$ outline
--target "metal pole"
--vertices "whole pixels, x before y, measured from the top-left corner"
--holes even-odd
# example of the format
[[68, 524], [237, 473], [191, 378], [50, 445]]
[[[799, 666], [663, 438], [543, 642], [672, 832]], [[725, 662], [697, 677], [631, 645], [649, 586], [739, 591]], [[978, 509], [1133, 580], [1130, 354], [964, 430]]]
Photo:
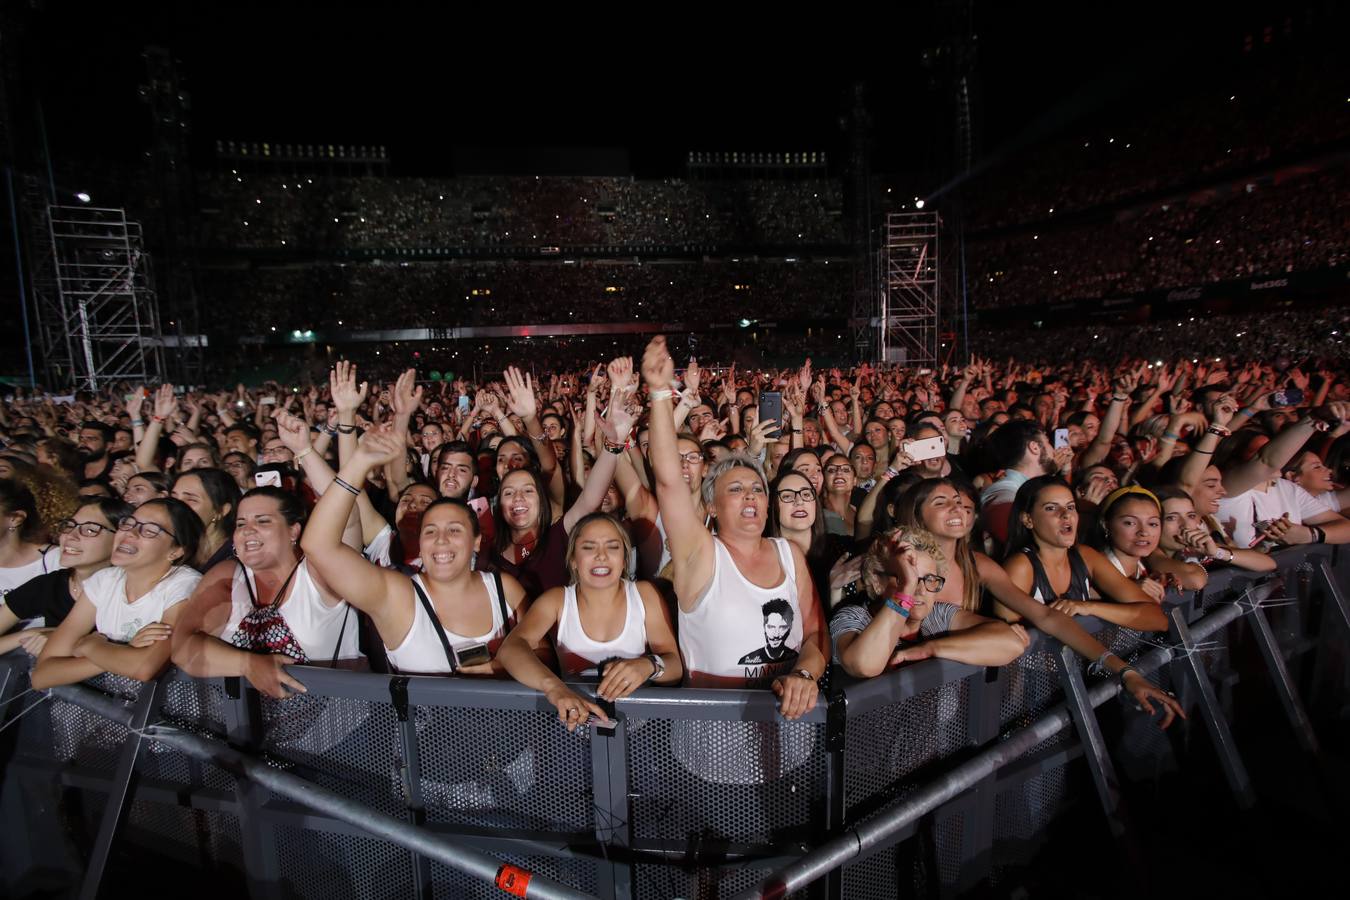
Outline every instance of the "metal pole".
[[13, 183], [13, 169], [6, 165], [5, 174], [11, 224], [13, 230], [16, 273], [18, 281], [21, 319], [23, 326], [25, 348], [29, 375], [29, 389], [35, 391], [36, 383], [28, 316], [28, 298], [25, 280], [20, 238]]
[[[953, 769], [940, 779], [927, 785], [888, 807], [873, 818], [820, 845], [790, 865], [770, 875], [751, 889], [736, 895], [736, 900], [761, 900], [765, 898], [781, 898], [801, 889], [832, 870], [893, 842], [896, 835], [925, 815], [961, 794], [1069, 725], [1072, 717], [1064, 705], [1060, 704], [1028, 726]], [[1193, 636], [1203, 639], [1243, 615], [1246, 610], [1236, 604], [1225, 606], [1196, 623]], [[1160, 648], [1143, 655], [1133, 664], [1140, 673], [1150, 673], [1173, 658], [1176, 653], [1169, 648]], [[1092, 706], [1101, 706], [1121, 689], [1113, 679], [1096, 685], [1087, 692]]]
[[[140, 730], [143, 736], [172, 746], [188, 755], [212, 763], [240, 778], [245, 778], [305, 806], [361, 828], [374, 837], [386, 840], [520, 897], [547, 900], [596, 900], [591, 896], [537, 874], [500, 863], [486, 855], [309, 782], [273, 768], [254, 757], [231, 748], [222, 742], [189, 734], [172, 727], [154, 726]], [[131, 727], [131, 713], [124, 704], [82, 686], [66, 686], [51, 690], [57, 697]], [[508, 888], [505, 879], [513, 879]]]

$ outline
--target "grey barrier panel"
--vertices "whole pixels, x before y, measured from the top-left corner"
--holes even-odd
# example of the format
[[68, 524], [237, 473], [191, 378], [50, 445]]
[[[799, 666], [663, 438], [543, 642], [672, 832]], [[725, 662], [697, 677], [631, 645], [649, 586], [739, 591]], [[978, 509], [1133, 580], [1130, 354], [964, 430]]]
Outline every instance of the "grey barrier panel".
[[[405, 723], [386, 676], [303, 667], [291, 670], [309, 687], [309, 696], [277, 703], [245, 691], [231, 697], [225, 682], [166, 677], [160, 714], [166, 722], [262, 751], [272, 764], [402, 821], [415, 823], [592, 894], [646, 897], [747, 888], [828, 833], [873, 820], [884, 800], [925, 791], [942, 759], [1010, 737], [1060, 699], [1056, 644], [1041, 637], [1017, 664], [991, 671], [931, 660], [863, 683], [840, 678], [833, 709], [825, 699], [798, 723], [782, 723], [769, 692], [646, 689], [616, 704], [617, 729], [566, 736], [543, 697], [512, 683], [436, 678], [408, 678]], [[301, 807], [150, 736], [136, 759], [136, 781], [123, 838], [193, 861], [246, 868], [252, 896], [409, 895], [464, 896], [496, 890], [327, 814]], [[919, 826], [930, 853], [883, 851], [850, 863], [823, 891], [827, 896], [891, 896], [901, 877], [947, 888], [996, 874], [1012, 837], [1030, 845], [1067, 796], [1066, 765], [1083, 752], [1077, 740], [1056, 728], [1012, 764], [983, 775]], [[72, 786], [92, 812], [105, 801], [127, 733], [124, 727], [52, 698], [16, 726], [21, 764], [7, 772], [5, 809], [13, 809], [16, 778], [32, 787]], [[1258, 579], [1245, 573], [1219, 571], [1180, 619], [1215, 610]], [[1270, 627], [1275, 656], [1295, 658], [1313, 647], [1288, 641], [1309, 623], [1292, 615]], [[1326, 614], [1342, 616], [1345, 563], [1308, 573], [1325, 582]], [[1214, 706], [1237, 677], [1225, 653], [1204, 654], [1199, 668], [1214, 675]], [[1080, 620], [1121, 656], [1148, 649], [1130, 632]], [[1280, 554], [1282, 571], [1329, 559], [1327, 547]], [[105, 676], [97, 687], [116, 697], [135, 697], [137, 685]], [[1179, 686], [1201, 676], [1173, 653]], [[1136, 751], [1127, 719], [1121, 750], [1127, 758]], [[57, 771], [59, 782], [38, 786], [34, 774]], [[1241, 622], [1225, 634], [1257, 634]], [[455, 754], [477, 760], [465, 768]]]
[[1171, 612], [1171, 634], [1181, 645], [1184, 651], [1177, 664], [1185, 667], [1196, 690], [1201, 717], [1208, 730], [1226, 777], [1240, 807], [1249, 808], [1256, 803], [1255, 793], [1245, 766], [1238, 751], [1227, 720], [1219, 706], [1211, 684], [1199, 659], [1197, 645], [1185, 620], [1184, 609], [1179, 607]]

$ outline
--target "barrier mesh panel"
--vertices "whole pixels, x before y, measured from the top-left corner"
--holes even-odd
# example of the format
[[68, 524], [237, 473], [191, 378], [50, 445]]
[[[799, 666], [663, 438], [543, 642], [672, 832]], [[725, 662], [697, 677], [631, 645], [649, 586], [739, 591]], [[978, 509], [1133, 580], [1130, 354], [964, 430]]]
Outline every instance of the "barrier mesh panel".
[[850, 718], [845, 745], [845, 803], [851, 822], [856, 814], [855, 807], [860, 803], [893, 791], [898, 781], [927, 764], [969, 744], [968, 721], [969, 679], [962, 679], [921, 692], [899, 703], [873, 709], [862, 715]]
[[207, 863], [242, 871], [244, 866], [241, 848], [241, 837], [237, 818], [230, 814], [134, 800], [120, 839], [189, 864]]
[[51, 752], [56, 761], [111, 773], [115, 769], [121, 749], [128, 731], [122, 726], [72, 704], [53, 699], [46, 702], [51, 722]]
[[279, 826], [276, 831], [283, 897], [304, 900], [405, 900], [413, 895], [413, 877], [411, 853], [396, 845], [376, 839]]
[[[492, 856], [496, 859], [525, 869], [587, 894], [596, 894], [599, 889], [597, 875], [597, 860], [578, 856], [560, 857], [533, 855], [500, 854], [493, 852]], [[508, 896], [493, 883], [486, 883], [452, 868], [433, 862], [430, 867], [434, 897], [443, 900], [499, 900]]]
[[966, 818], [962, 812], [944, 816], [939, 815], [932, 827], [933, 853], [936, 863], [936, 875], [942, 886], [954, 886], [959, 882], [963, 859], [963, 831]]
[[897, 897], [911, 895], [907, 882], [903, 885], [898, 872], [895, 848], [890, 846], [845, 867], [843, 874], [843, 888], [842, 895], [850, 900], [893, 900]]
[[[151, 724], [160, 723], [173, 726], [201, 736], [223, 739], [225, 735], [223, 708], [226, 698], [219, 682], [178, 679], [166, 683], [161, 690], [161, 709], [150, 717]], [[147, 741], [137, 760], [137, 772], [143, 776], [184, 785], [201, 786], [226, 791], [234, 790], [235, 779], [215, 765], [188, 756], [167, 744], [155, 741]]]
[[788, 721], [750, 722], [628, 720], [628, 746], [635, 837], [682, 842], [699, 839], [765, 843], [809, 837], [823, 791], [825, 764], [823, 725]]
[[[755, 887], [774, 870], [767, 868], [731, 866], [723, 868], [704, 867], [695, 871], [674, 866], [640, 865], [634, 867], [633, 890], [635, 900], [668, 900], [672, 898], [728, 898]], [[785, 895], [792, 900], [801, 900], [808, 896], [808, 889]], [[890, 900], [897, 896], [893, 883], [886, 897]], [[845, 894], [851, 900], [853, 895]]]
[[319, 785], [393, 815], [402, 815], [406, 808], [398, 766], [397, 720], [391, 706], [350, 699], [302, 694], [280, 701], [265, 699], [261, 705], [264, 725], [262, 747], [270, 762]]
[[1029, 862], [1044, 840], [1044, 833], [1048, 824], [1064, 807], [1068, 799], [1068, 780], [1066, 767], [1062, 766], [1028, 779], [1019, 785], [997, 795], [995, 802], [994, 827], [994, 861], [996, 866], [1019, 865]]
[[594, 832], [594, 812], [590, 735], [586, 727], [569, 734], [553, 714], [538, 711], [419, 707], [415, 712], [422, 777], [423, 800], [430, 821], [566, 832]]

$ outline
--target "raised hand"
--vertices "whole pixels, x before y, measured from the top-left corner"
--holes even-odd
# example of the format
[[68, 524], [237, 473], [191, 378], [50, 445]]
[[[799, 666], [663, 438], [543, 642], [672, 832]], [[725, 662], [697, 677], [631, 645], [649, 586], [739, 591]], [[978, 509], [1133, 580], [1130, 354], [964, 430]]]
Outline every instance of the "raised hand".
[[125, 402], [125, 408], [127, 413], [132, 420], [138, 420], [142, 418], [141, 414], [144, 403], [144, 386], [136, 386], [129, 394], [130, 399]]
[[538, 408], [532, 376], [528, 373], [523, 373], [512, 365], [506, 369], [505, 376], [507, 391], [507, 404], [511, 413], [522, 419], [532, 419], [536, 417]]
[[368, 391], [368, 383], [363, 381], [358, 385], [356, 378], [356, 366], [345, 360], [340, 360], [330, 373], [330, 391], [335, 406], [341, 413], [353, 413], [365, 402]]
[[807, 358], [798, 373], [797, 379], [804, 396], [812, 381], [812, 371], [810, 358]]
[[394, 433], [392, 425], [388, 424], [369, 428], [361, 437], [358, 442], [356, 453], [365, 465], [372, 468], [394, 462], [406, 455], [406, 442], [401, 436]]
[[421, 406], [424, 394], [424, 388], [416, 384], [416, 374], [414, 369], [408, 369], [400, 375], [396, 382], [391, 397], [392, 405], [395, 416], [402, 419], [410, 419]]
[[177, 401], [175, 397], [173, 385], [165, 383], [157, 390], [154, 399], [154, 415], [161, 420], [167, 420], [177, 412]]
[[633, 363], [631, 357], [617, 357], [607, 365], [606, 373], [611, 385], [611, 406], [620, 395], [626, 401], [628, 395], [636, 391], [637, 387], [636, 379], [633, 370]]
[[642, 367], [643, 378], [651, 391], [669, 389], [674, 373], [673, 361], [669, 354], [664, 336], [658, 335], [649, 342], [643, 356]]
[[702, 371], [694, 357], [691, 357], [688, 365], [685, 371], [684, 381], [686, 390], [692, 391], [695, 396], [699, 396], [699, 390], [701, 383]]
[[287, 448], [297, 455], [310, 448], [312, 443], [310, 429], [304, 420], [291, 414], [283, 409], [277, 409], [272, 416], [276, 423], [279, 438]]

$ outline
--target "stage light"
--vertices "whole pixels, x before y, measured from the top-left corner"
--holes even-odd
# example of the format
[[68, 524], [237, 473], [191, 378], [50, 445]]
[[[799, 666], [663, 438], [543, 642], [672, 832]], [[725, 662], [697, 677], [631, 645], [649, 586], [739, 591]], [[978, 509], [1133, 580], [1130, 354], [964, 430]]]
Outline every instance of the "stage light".
[[916, 209], [923, 209], [925, 204], [924, 200], [917, 198], [915, 200], [915, 205]]
[[89, 203], [91, 200], [91, 196], [86, 192], [81, 191], [75, 195], [78, 200], [83, 203]]

